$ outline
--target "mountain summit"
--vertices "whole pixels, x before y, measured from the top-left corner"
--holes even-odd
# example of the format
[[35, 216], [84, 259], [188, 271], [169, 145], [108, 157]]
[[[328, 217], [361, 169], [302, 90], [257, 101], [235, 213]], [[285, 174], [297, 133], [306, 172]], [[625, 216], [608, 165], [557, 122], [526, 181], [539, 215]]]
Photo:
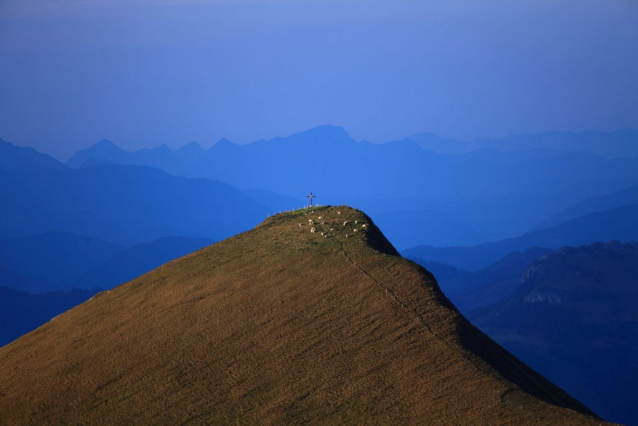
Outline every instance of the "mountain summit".
[[365, 213], [346, 207], [329, 207], [312, 210], [300, 210], [273, 216], [255, 228], [170, 263], [64, 313], [33, 332], [0, 349], [0, 424], [187, 424], [277, 424], [288, 423], [359, 424], [600, 424], [600, 420], [587, 408], [529, 368], [469, 324], [440, 291], [430, 272], [401, 257]]

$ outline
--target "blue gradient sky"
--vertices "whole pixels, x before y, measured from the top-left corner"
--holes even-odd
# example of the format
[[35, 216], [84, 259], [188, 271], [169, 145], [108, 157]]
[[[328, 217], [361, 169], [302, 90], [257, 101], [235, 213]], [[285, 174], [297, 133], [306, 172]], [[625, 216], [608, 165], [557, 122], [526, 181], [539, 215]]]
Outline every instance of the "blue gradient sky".
[[299, 131], [325, 123], [344, 126], [355, 138], [379, 142], [425, 131], [461, 139], [551, 130], [610, 130], [638, 125], [638, 3], [634, 0], [472, 0], [262, 1], [240, 0], [3, 0], [0, 4], [0, 137], [20, 145], [29, 145], [63, 159], [76, 150], [107, 137], [128, 150], [167, 143], [174, 148], [195, 139], [207, 147], [222, 136], [241, 143]]

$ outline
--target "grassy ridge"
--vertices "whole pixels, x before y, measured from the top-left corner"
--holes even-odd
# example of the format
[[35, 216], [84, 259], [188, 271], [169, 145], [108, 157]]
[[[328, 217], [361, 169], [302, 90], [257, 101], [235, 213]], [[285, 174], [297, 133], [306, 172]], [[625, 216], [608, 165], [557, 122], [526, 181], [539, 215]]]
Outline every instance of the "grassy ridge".
[[258, 227], [170, 263], [75, 308], [0, 350], [0, 424], [134, 424], [352, 424], [599, 424], [599, 420], [583, 406], [522, 364], [470, 325], [441, 293], [433, 278], [424, 268], [402, 258], [365, 214], [344, 206], [290, 212], [269, 218]]

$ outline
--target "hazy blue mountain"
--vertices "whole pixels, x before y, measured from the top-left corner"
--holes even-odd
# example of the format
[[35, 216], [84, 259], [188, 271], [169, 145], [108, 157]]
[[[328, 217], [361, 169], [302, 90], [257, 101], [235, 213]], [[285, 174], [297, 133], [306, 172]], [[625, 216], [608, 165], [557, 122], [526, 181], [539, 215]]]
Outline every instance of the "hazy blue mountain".
[[88, 290], [73, 290], [66, 292], [53, 292], [34, 295], [24, 292], [0, 286], [0, 346], [4, 346], [19, 337], [35, 329], [60, 314], [87, 300], [99, 291], [98, 289]]
[[[360, 199], [349, 201], [349, 204], [366, 212], [373, 218], [399, 211], [430, 210], [440, 211], [458, 220], [490, 241], [496, 241], [516, 237], [528, 232], [539, 223], [539, 218], [549, 218], [579, 201], [610, 192], [609, 188], [615, 188], [614, 182], [594, 182], [586, 185], [577, 185], [534, 192], [517, 193], [496, 197], [487, 197], [456, 200], [447, 200], [396, 198]], [[452, 246], [450, 242], [444, 246]]]
[[482, 269], [472, 272], [458, 269], [451, 266], [435, 262], [430, 262], [417, 258], [411, 259], [421, 264], [434, 274], [441, 289], [446, 295], [463, 314], [467, 315], [478, 309], [495, 304], [499, 302], [516, 291], [520, 285], [523, 272], [530, 263], [553, 251], [549, 249], [539, 248], [534, 248], [523, 251], [511, 253]]
[[41, 168], [64, 169], [66, 166], [49, 155], [43, 154], [30, 147], [19, 147], [0, 139], [0, 169], [7, 169], [11, 170], [29, 168]]
[[[63, 232], [51, 232], [43, 234], [21, 238], [0, 240], [0, 258], [6, 268], [3, 272], [0, 268], [0, 285], [28, 291], [46, 291], [52, 289], [44, 286], [54, 282], [67, 280], [101, 263], [121, 250], [120, 246], [94, 238]], [[30, 282], [25, 276], [37, 279]], [[23, 278], [20, 280], [14, 273]]]
[[551, 227], [561, 223], [586, 214], [597, 212], [619, 207], [638, 204], [638, 186], [632, 186], [630, 188], [591, 198], [584, 200], [575, 204], [542, 222], [534, 229], [537, 230]]
[[66, 163], [69, 167], [77, 168], [85, 165], [89, 161], [93, 161], [92, 165], [107, 164], [127, 164], [127, 159], [130, 154], [121, 149], [109, 140], [103, 139], [89, 148], [79, 151], [72, 156]]
[[455, 267], [438, 262], [434, 261], [427, 261], [422, 259], [416, 258], [409, 259], [413, 261], [420, 264], [426, 268], [430, 272], [434, 275], [440, 286], [442, 281], [448, 280], [457, 276], [469, 274], [469, 272]]
[[447, 139], [431, 133], [419, 133], [407, 137], [406, 139], [413, 141], [419, 146], [424, 149], [430, 150], [439, 154], [448, 154], [453, 155], [466, 153], [472, 149], [471, 145], [469, 142]]
[[201, 169], [205, 152], [197, 142], [192, 142], [176, 150], [171, 150], [166, 144], [150, 149], [144, 149], [133, 152], [124, 151], [108, 140], [103, 140], [86, 149], [77, 152], [67, 161], [67, 165], [72, 168], [89, 167], [104, 164], [137, 165], [142, 165], [161, 169], [173, 175], [189, 177], [208, 177], [204, 174], [196, 173], [195, 170]]
[[470, 246], [486, 242], [487, 238], [459, 220], [443, 212], [428, 210], [401, 210], [372, 216], [375, 222], [397, 249], [402, 249], [412, 247], [418, 244], [426, 244], [434, 246], [456, 245], [463, 246]]
[[545, 132], [529, 134], [512, 135], [500, 138], [477, 138], [469, 142], [448, 139], [429, 133], [419, 133], [405, 138], [415, 142], [422, 147], [441, 154], [462, 154], [479, 151], [489, 151], [512, 152], [520, 151], [561, 152], [588, 152], [607, 158], [638, 158], [638, 130], [630, 129], [622, 129], [610, 132], [587, 131], [583, 132]]
[[434, 261], [470, 271], [480, 269], [496, 261], [509, 253], [525, 250], [534, 247], [538, 247], [555, 249], [565, 246], [572, 246], [588, 244], [593, 242], [614, 240], [627, 241], [638, 240], [638, 205], [631, 205], [589, 214], [579, 217], [553, 227], [533, 232], [517, 237], [490, 243], [483, 244], [472, 247], [443, 247], [419, 246], [403, 251], [404, 256], [411, 258], [418, 258], [428, 261]]
[[59, 170], [41, 169], [26, 171], [0, 171], [0, 198], [6, 201], [0, 204], [0, 237], [7, 238], [25, 236], [54, 231], [69, 232], [101, 239], [128, 246], [168, 236], [182, 236], [220, 240], [253, 227], [267, 216], [268, 210], [238, 190], [229, 185], [205, 179], [189, 179], [172, 176], [160, 170], [147, 167], [105, 165], [73, 170]]
[[596, 243], [588, 246], [563, 248], [531, 263], [522, 274], [522, 281], [514, 293], [500, 303], [470, 316], [472, 322], [530, 366], [567, 391], [607, 420], [630, 425], [638, 425], [638, 406], [634, 403], [638, 391], [638, 265], [638, 244]]
[[293, 135], [241, 145], [223, 139], [206, 151], [194, 143], [174, 151], [165, 146], [128, 153], [104, 142], [77, 153], [67, 164], [75, 167], [105, 163], [134, 164], [156, 167], [178, 176], [201, 177], [218, 180], [246, 190], [271, 191], [295, 199], [302, 199], [311, 190], [319, 195], [318, 203], [360, 205], [381, 200], [403, 200], [407, 207], [396, 207], [391, 210], [433, 210], [447, 213], [491, 240], [507, 238], [529, 230], [543, 220], [580, 201], [638, 183], [638, 159], [607, 159], [590, 152], [574, 150], [559, 151], [552, 145], [539, 143], [540, 148], [508, 150], [486, 146], [465, 152], [463, 142], [458, 142], [451, 155], [437, 145], [451, 146], [455, 143], [429, 135], [394, 142], [377, 144], [354, 141], [343, 128], [331, 126], [323, 126]]
[[166, 263], [213, 244], [213, 240], [205, 239], [192, 239], [180, 237], [166, 237], [147, 243], [143, 243], [119, 252], [100, 264], [72, 279], [62, 284], [67, 288], [96, 288], [109, 289], [129, 281]]
[[0, 286], [5, 286], [14, 289], [32, 292], [42, 292], [51, 291], [56, 288], [55, 283], [43, 278], [33, 276], [26, 273], [21, 273], [0, 262]]
[[535, 150], [542, 149], [560, 151], [584, 151], [596, 154], [606, 158], [638, 158], [638, 130], [630, 129], [622, 129], [610, 132], [587, 131], [583, 132], [548, 132], [532, 134], [512, 135], [503, 138], [489, 139], [476, 139], [471, 143], [472, 149], [480, 149], [487, 148], [503, 150]]
[[90, 159], [114, 163], [146, 165], [160, 168], [176, 175], [205, 177], [223, 181], [240, 188], [267, 190], [298, 198], [312, 190], [323, 195], [325, 204], [339, 200], [392, 198], [425, 199], [466, 199], [503, 196], [532, 191], [536, 192], [593, 182], [638, 179], [638, 160], [607, 160], [588, 152], [546, 153], [471, 153], [455, 156], [437, 154], [409, 140], [378, 144], [354, 141], [343, 128], [331, 126], [322, 126], [304, 132], [240, 146], [224, 139], [206, 151], [196, 148], [190, 150], [195, 153], [189, 157], [181, 154], [187, 147], [173, 151], [165, 146], [128, 153], [103, 142], [80, 152], [69, 161], [69, 165], [79, 166]]

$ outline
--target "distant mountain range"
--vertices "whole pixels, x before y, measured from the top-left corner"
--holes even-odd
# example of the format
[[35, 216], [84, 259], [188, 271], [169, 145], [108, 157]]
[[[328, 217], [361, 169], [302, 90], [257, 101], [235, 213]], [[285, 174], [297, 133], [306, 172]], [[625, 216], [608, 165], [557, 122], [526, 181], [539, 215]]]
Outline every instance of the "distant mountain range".
[[571, 206], [558, 214], [551, 217], [545, 220], [533, 230], [537, 230], [552, 227], [584, 215], [629, 205], [638, 205], [638, 186], [632, 186], [630, 188], [599, 196], [587, 199], [577, 203]]
[[37, 169], [12, 171], [0, 169], [0, 197], [7, 202], [0, 204], [0, 238], [12, 238], [50, 232], [67, 232], [84, 235], [127, 246], [168, 236], [221, 239], [248, 229], [267, 216], [269, 210], [232, 186], [205, 179], [189, 179], [172, 176], [162, 171], [148, 167], [134, 166], [103, 165], [96, 167], [74, 170]]
[[204, 239], [191, 239], [180, 237], [167, 237], [148, 243], [143, 243], [117, 253], [100, 264], [89, 269], [63, 284], [68, 288], [95, 288], [110, 289], [140, 276], [164, 264], [208, 246], [212, 245], [215, 241]]
[[444, 212], [428, 210], [398, 210], [374, 215], [375, 222], [382, 228], [387, 236], [397, 248], [401, 249], [414, 247], [422, 242], [427, 241], [436, 246], [454, 245], [469, 246], [487, 242], [488, 238], [461, 221]]
[[448, 265], [416, 258], [412, 259], [425, 267], [434, 274], [440, 287], [445, 294], [464, 315], [471, 315], [477, 310], [498, 303], [515, 292], [521, 283], [521, 276], [530, 263], [554, 251], [544, 248], [532, 248], [519, 252], [512, 252], [495, 262], [479, 270], [471, 272], [458, 269]]
[[0, 139], [0, 169], [11, 170], [29, 168], [29, 169], [38, 168], [62, 169], [66, 168], [61, 162], [45, 154], [43, 154], [30, 147], [19, 147]]
[[[617, 159], [604, 159], [586, 150], [557, 152], [556, 147], [528, 150], [494, 152], [482, 150], [459, 156], [441, 155], [426, 149], [409, 139], [382, 144], [372, 144], [353, 140], [344, 129], [332, 126], [324, 126], [285, 137], [240, 146], [224, 139], [206, 151], [194, 142], [176, 151], [165, 146], [133, 152], [126, 152], [106, 140], [75, 154], [66, 164], [75, 169], [84, 165], [107, 164], [145, 165], [158, 168], [179, 176], [212, 178], [242, 188], [273, 190], [296, 198], [310, 189], [323, 193], [327, 202], [337, 199], [376, 199], [389, 197], [418, 199], [461, 199], [469, 197], [494, 197], [546, 187], [551, 183], [552, 188], [594, 181], [635, 178], [638, 174], [633, 167], [638, 164], [637, 160]], [[638, 146], [638, 131], [634, 143]]]
[[109, 289], [135, 278], [172, 260], [183, 256], [210, 245], [215, 241], [207, 239], [192, 239], [181, 237], [168, 237], [126, 248], [93, 238], [66, 233], [48, 233], [31, 237], [0, 241], [0, 286], [33, 293], [43, 293], [74, 289]]
[[[638, 181], [638, 158], [632, 154], [633, 145], [638, 146], [638, 132], [541, 134], [512, 140], [478, 141], [468, 149], [461, 149], [465, 142], [445, 140], [432, 135], [416, 136], [400, 141], [378, 144], [354, 141], [343, 128], [331, 126], [320, 127], [288, 136], [241, 145], [223, 139], [206, 151], [194, 142], [174, 151], [164, 146], [127, 153], [106, 140], [75, 154], [67, 163], [71, 168], [93, 167], [99, 164], [143, 165], [158, 168], [177, 176], [200, 177], [221, 181], [242, 189], [271, 191], [300, 200], [311, 190], [320, 195], [319, 202], [325, 204], [347, 203], [368, 210], [373, 217], [393, 213], [392, 207], [401, 204], [400, 211], [425, 210], [454, 218], [489, 240], [511, 237], [527, 231], [542, 221], [579, 201], [635, 185]], [[599, 147], [599, 140], [608, 140], [612, 151], [631, 153], [627, 158], [606, 157]], [[377, 200], [393, 200], [375, 208]], [[441, 230], [453, 233], [453, 225]], [[534, 149], [533, 140], [539, 140]]]
[[545, 150], [569, 152], [589, 152], [607, 158], [638, 158], [638, 131], [633, 129], [622, 129], [610, 132], [587, 131], [583, 132], [552, 132], [512, 135], [501, 138], [477, 138], [469, 142], [446, 139], [430, 133], [419, 133], [406, 138], [415, 142], [424, 148], [438, 153], [456, 155], [481, 150], [516, 151], [532, 151]]
[[[123, 249], [123, 247], [94, 238], [69, 233], [57, 232], [51, 232], [34, 236], [14, 239], [0, 240], [0, 264], [4, 265], [4, 271], [0, 269], [0, 286], [6, 286], [27, 291], [50, 291], [56, 289], [51, 283], [56, 283], [65, 281], [75, 277], [82, 272], [98, 265]], [[8, 272], [16, 273], [24, 277], [29, 276], [37, 279], [26, 285], [17, 285], [13, 282], [14, 278]]]
[[571, 152], [586, 151], [607, 158], [638, 158], [638, 130], [630, 129], [622, 129], [610, 132], [589, 131], [581, 132], [549, 132], [529, 134], [513, 135], [504, 138], [488, 139], [475, 139], [472, 144], [475, 149], [495, 149], [507, 151], [518, 150], [535, 150], [544, 149], [558, 151], [567, 151]]
[[607, 419], [629, 425], [638, 425], [638, 408], [635, 403], [635, 397], [638, 393], [638, 305], [638, 244], [625, 244], [614, 242], [561, 249], [529, 264], [522, 274], [513, 294], [496, 304], [470, 314], [472, 322], [529, 365], [538, 370]]
[[565, 246], [576, 246], [601, 241], [617, 240], [628, 241], [638, 240], [638, 204], [583, 215], [553, 227], [528, 233], [518, 237], [471, 247], [443, 247], [419, 246], [402, 251], [406, 257], [438, 262], [462, 269], [473, 271], [483, 268], [512, 252], [521, 251], [535, 247], [555, 249]]

